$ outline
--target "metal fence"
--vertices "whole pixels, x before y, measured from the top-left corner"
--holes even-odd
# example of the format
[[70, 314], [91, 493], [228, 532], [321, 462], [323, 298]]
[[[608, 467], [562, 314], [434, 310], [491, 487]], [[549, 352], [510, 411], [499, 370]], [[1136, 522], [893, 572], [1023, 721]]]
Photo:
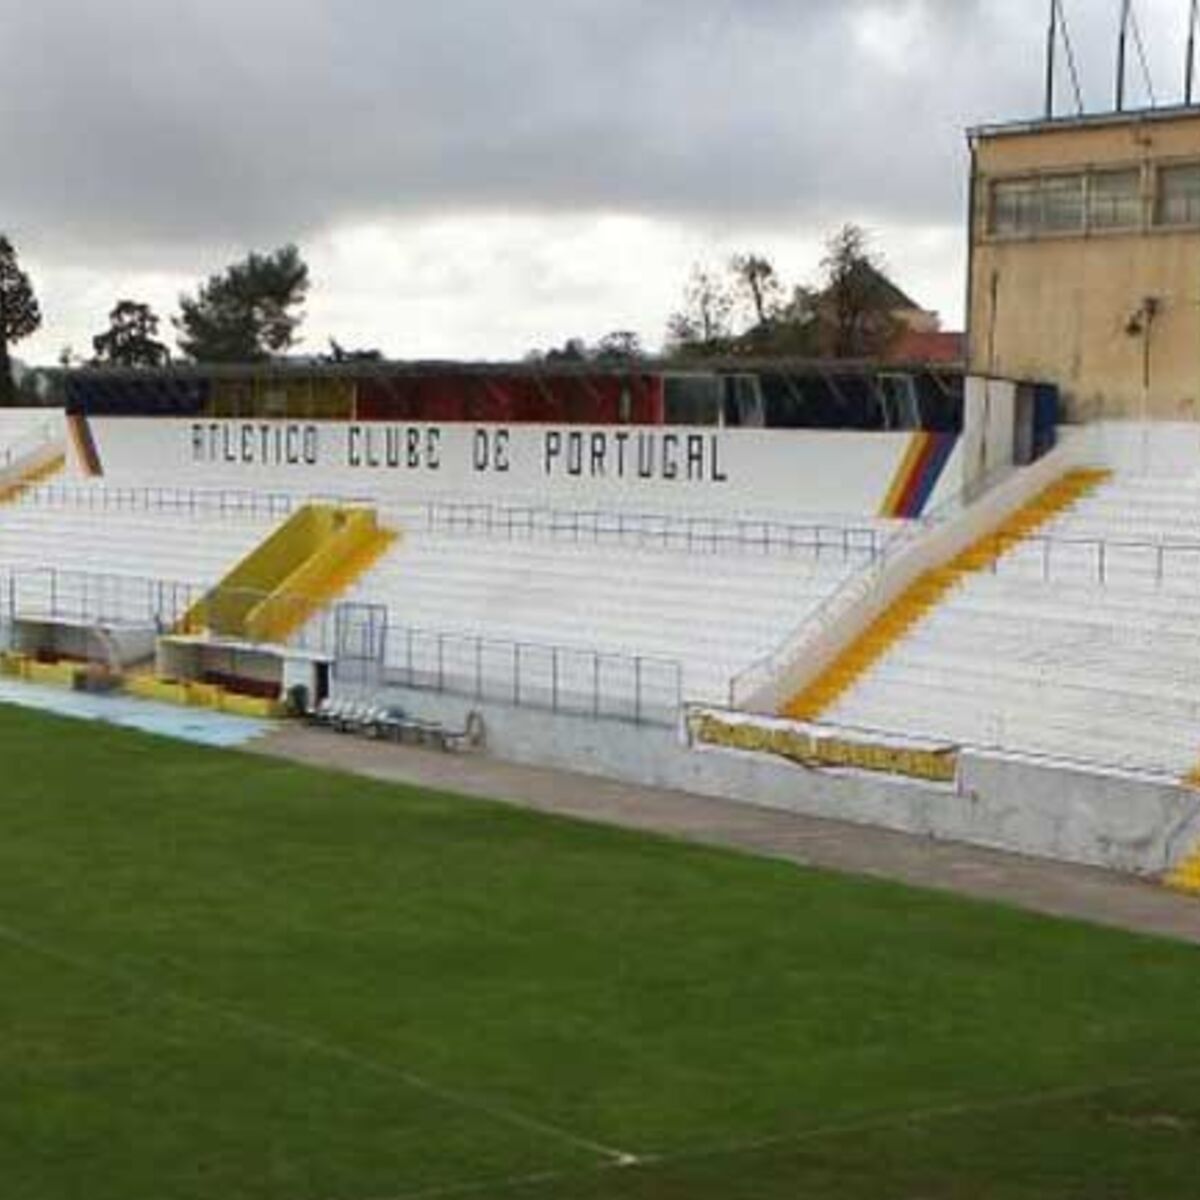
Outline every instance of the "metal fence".
[[927, 527], [920, 525], [894, 532], [878, 554], [866, 561], [861, 569], [850, 574], [814, 611], [809, 614], [770, 651], [740, 671], [730, 679], [728, 701], [731, 708], [742, 708], [751, 703], [758, 692], [769, 685], [797, 658], [803, 647], [841, 618], [844, 613], [877, 587], [882, 576], [898, 556], [910, 549]]
[[44, 619], [85, 625], [107, 625], [151, 628], [161, 633], [184, 629], [185, 624], [233, 637], [240, 635], [239, 621], [256, 612], [263, 628], [288, 629], [281, 643], [336, 658], [339, 652], [357, 652], [346, 614], [375, 606], [352, 605], [327, 605], [303, 596], [279, 595], [247, 588], [208, 588], [193, 582], [57, 568], [16, 567], [0, 570], [0, 594], [6, 621]]
[[166, 629], [177, 623], [203, 594], [203, 589], [197, 584], [142, 577], [54, 568], [16, 567], [0, 571], [0, 592], [8, 619], [41, 617], [79, 623], [143, 625]]
[[272, 594], [247, 588], [206, 588], [196, 583], [73, 570], [13, 567], [0, 569], [0, 623], [44, 619], [84, 625], [136, 627], [164, 633], [192, 628], [240, 639], [272, 641], [331, 658], [338, 681], [369, 687], [402, 686], [551, 711], [661, 725], [674, 725], [682, 702], [682, 665], [674, 660], [390, 625], [386, 606], [348, 602], [324, 604], [304, 596]]
[[48, 508], [106, 512], [153, 512], [181, 516], [206, 516], [227, 519], [281, 519], [307, 504], [324, 503], [347, 507], [372, 506], [370, 499], [336, 495], [260, 491], [248, 489], [203, 489], [160, 486], [123, 486], [91, 484], [43, 484], [26, 492], [21, 504]]
[[746, 707], [764, 689], [770, 687], [803, 652], [804, 648], [820, 637], [847, 612], [873, 591], [896, 559], [910, 550], [918, 539], [955, 519], [979, 498], [1015, 475], [1016, 467], [1006, 465], [973, 482], [970, 486], [957, 489], [935, 508], [920, 518], [884, 532], [879, 552], [871, 556], [861, 569], [848, 576], [816, 609], [808, 614], [770, 652], [751, 663], [732, 677], [729, 684], [727, 701], [732, 708]]
[[1090, 537], [1065, 534], [1037, 534], [1024, 537], [997, 534], [990, 542], [996, 554], [991, 568], [993, 574], [1029, 578], [1031, 573], [1045, 582], [1062, 581], [1084, 582], [1104, 586], [1146, 584], [1159, 588], [1177, 584], [1188, 586], [1200, 585], [1200, 542]]
[[500, 505], [484, 502], [433, 501], [388, 510], [390, 514], [433, 532], [515, 539], [541, 537], [592, 543], [655, 547], [697, 553], [805, 554], [872, 559], [880, 555], [893, 531], [886, 527], [813, 521], [801, 522], [683, 514], [560, 509], [534, 505]]
[[381, 668], [373, 676], [370, 667], [358, 671], [344, 655], [337, 668], [338, 679], [362, 685], [400, 686], [555, 712], [657, 725], [675, 725], [682, 702], [682, 665], [676, 660], [432, 630], [403, 626], [388, 626], [383, 638]]

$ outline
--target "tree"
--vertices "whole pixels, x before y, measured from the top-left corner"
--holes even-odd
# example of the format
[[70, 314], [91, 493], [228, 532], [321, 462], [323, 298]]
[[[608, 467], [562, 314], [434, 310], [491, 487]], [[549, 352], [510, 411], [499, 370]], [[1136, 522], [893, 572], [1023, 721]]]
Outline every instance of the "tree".
[[198, 362], [249, 362], [265, 360], [290, 348], [296, 342], [296, 332], [304, 314], [298, 309], [306, 297], [309, 284], [308, 269], [295, 245], [287, 245], [269, 254], [252, 253], [244, 260], [228, 267], [223, 273], [211, 275], [194, 297], [180, 296], [180, 314], [172, 321], [179, 332], [178, 342], [185, 355]]
[[109, 329], [93, 338], [94, 364], [127, 367], [161, 368], [169, 361], [170, 355], [167, 346], [157, 339], [159, 319], [148, 305], [129, 299], [121, 299], [109, 313]]
[[29, 336], [41, 326], [41, 312], [28, 275], [20, 268], [14, 248], [6, 236], [0, 235], [0, 405], [11, 406], [17, 401], [8, 346]]
[[867, 232], [855, 224], [847, 224], [829, 239], [822, 264], [825, 274], [825, 285], [819, 301], [825, 351], [837, 358], [871, 357], [883, 351], [899, 332], [895, 311], [906, 299], [886, 277], [880, 260], [871, 249]]
[[594, 360], [601, 363], [633, 363], [643, 359], [644, 353], [639, 336], [635, 331], [619, 330], [605, 335], [597, 344], [592, 355]]
[[748, 253], [734, 255], [728, 263], [736, 295], [749, 310], [757, 326], [765, 326], [777, 316], [782, 292], [782, 285], [773, 265], [764, 256]]
[[734, 307], [734, 301], [728, 290], [716, 275], [696, 265], [693, 270], [685, 291], [685, 304], [683, 309], [673, 314], [668, 321], [668, 343], [673, 352], [685, 356], [710, 355], [724, 353], [729, 349], [730, 335], [730, 321]]
[[587, 362], [589, 358], [589, 351], [585, 340], [578, 337], [567, 338], [561, 348], [553, 348], [545, 353], [543, 361], [547, 363], [557, 363], [574, 364]]

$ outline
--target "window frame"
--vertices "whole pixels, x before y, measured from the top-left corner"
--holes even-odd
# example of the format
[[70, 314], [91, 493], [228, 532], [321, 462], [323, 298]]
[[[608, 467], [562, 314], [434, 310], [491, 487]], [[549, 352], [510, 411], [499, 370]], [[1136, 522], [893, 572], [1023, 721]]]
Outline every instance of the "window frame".
[[[1121, 163], [1089, 164], [1068, 170], [1059, 168], [985, 176], [984, 240], [999, 242], [1123, 235], [1144, 232], [1155, 223], [1148, 218], [1157, 208], [1157, 195], [1148, 197], [1153, 203], [1147, 204], [1146, 169], [1144, 163]], [[1134, 176], [1137, 182], [1136, 196], [1116, 203], [1127, 203], [1132, 220], [1112, 223], [1096, 219], [1095, 180], [1123, 176]], [[1079, 221], [1050, 222], [1047, 216], [1049, 209], [1047, 198], [1053, 194], [1056, 185], [1076, 179], [1080, 180], [1079, 195]], [[1033, 194], [1033, 219], [1025, 223], [1017, 221], [1005, 226], [1000, 225], [1001, 204], [1000, 194], [1006, 186], [1023, 186]]]

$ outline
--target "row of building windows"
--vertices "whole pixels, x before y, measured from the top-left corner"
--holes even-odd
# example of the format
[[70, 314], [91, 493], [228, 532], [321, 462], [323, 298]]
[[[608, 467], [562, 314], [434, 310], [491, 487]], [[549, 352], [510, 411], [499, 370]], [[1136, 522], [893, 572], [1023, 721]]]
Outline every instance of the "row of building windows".
[[1164, 227], [1200, 224], [1200, 162], [1158, 167], [1151, 196], [1143, 193], [1141, 168], [1104, 170], [1000, 180], [992, 184], [989, 229], [994, 236], [1080, 233], [1092, 230], [1138, 229], [1149, 223]]

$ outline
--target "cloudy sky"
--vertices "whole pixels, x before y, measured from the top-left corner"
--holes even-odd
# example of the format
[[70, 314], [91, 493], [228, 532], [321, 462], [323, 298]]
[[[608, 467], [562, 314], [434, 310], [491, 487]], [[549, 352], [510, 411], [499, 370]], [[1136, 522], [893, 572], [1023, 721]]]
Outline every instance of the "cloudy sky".
[[[0, 0], [0, 219], [36, 280], [46, 318], [43, 331], [16, 349], [28, 361], [51, 361], [66, 344], [84, 353], [118, 296], [148, 300], [166, 317], [183, 291], [248, 250], [297, 241], [313, 269], [305, 347], [321, 350], [330, 334], [350, 346], [378, 346], [393, 356], [503, 357], [615, 329], [634, 329], [656, 346], [693, 261], [718, 264], [737, 249], [766, 251], [790, 281], [813, 279], [823, 237], [846, 219], [865, 223], [899, 282], [953, 325], [962, 319], [965, 125], [1038, 113], [1047, 0], [451, 0], [419, 5], [409, 0], [105, 0]], [[1064, 0], [1089, 108], [1109, 106], [1117, 0]], [[1158, 99], [1178, 99], [1188, 0], [1137, 0]], [[1146, 96], [1136, 57], [1130, 81], [1135, 102]]]

